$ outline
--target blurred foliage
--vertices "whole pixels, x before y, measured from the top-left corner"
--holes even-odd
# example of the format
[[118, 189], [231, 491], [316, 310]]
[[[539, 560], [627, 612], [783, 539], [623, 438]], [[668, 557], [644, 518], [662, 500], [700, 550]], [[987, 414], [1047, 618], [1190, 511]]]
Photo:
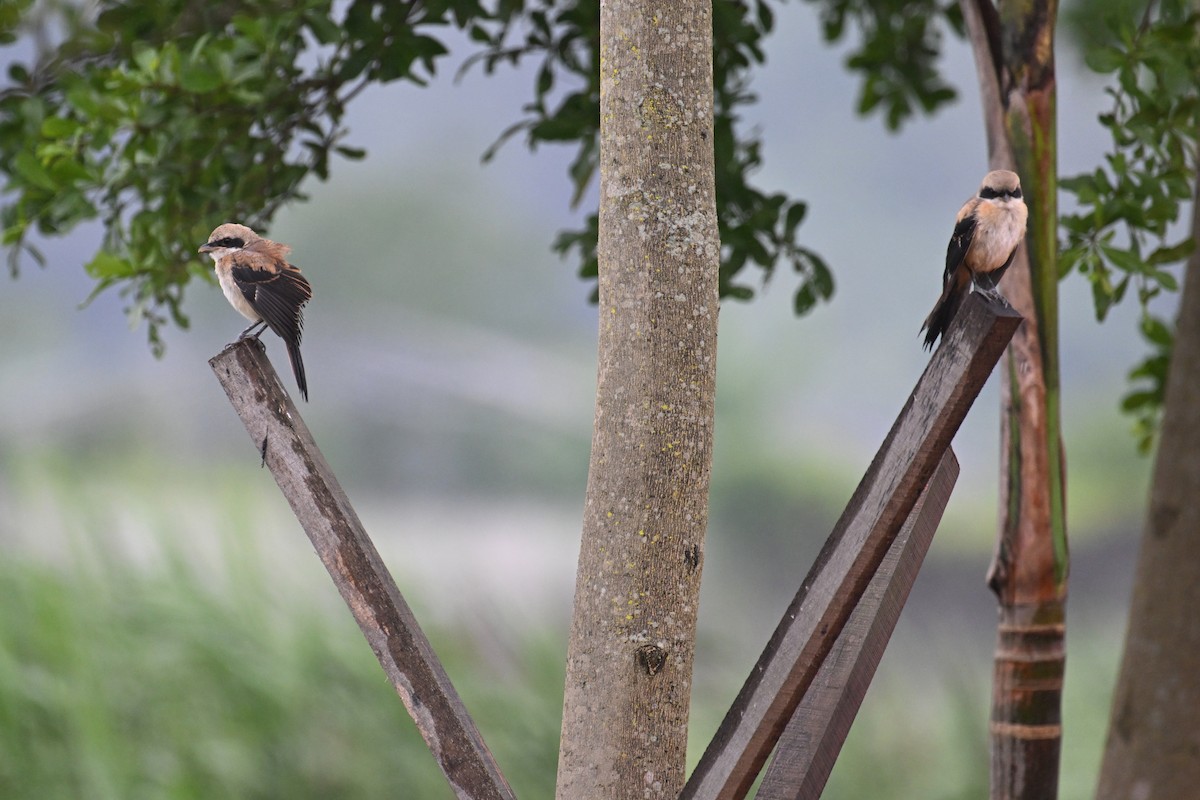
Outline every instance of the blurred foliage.
[[[452, 798], [453, 794], [348, 614], [336, 617], [318, 608], [280, 609], [258, 576], [241, 568], [242, 582], [224, 595], [212, 587], [212, 578], [179, 567], [167, 573], [147, 573], [115, 561], [80, 572], [9, 558], [0, 569], [0, 585], [11, 613], [0, 628], [0, 794], [6, 797], [237, 798]], [[465, 666], [489, 663], [467, 640], [452, 643], [443, 635], [439, 644], [462, 691], [515, 786], [532, 795], [548, 796], [553, 791], [561, 681], [560, 653], [548, 640], [526, 641], [511, 674], [500, 676]]]
[[331, 1], [208, 3], [170, 0], [156, 3], [104, 2], [93, 5], [38, 4], [16, 26], [10, 11], [2, 15], [7, 41], [22, 30], [40, 45], [32, 66], [12, 62], [0, 100], [0, 161], [8, 178], [1, 218], [11, 268], [15, 271], [22, 253], [41, 259], [29, 242], [31, 230], [46, 236], [65, 233], [81, 221], [99, 217], [106, 228], [102, 248], [86, 266], [99, 291], [117, 284], [128, 297], [131, 315], [148, 322], [151, 345], [161, 349], [159, 329], [169, 318], [186, 327], [181, 295], [191, 275], [203, 274], [194, 251], [218, 222], [234, 219], [262, 227], [283, 203], [303, 196], [298, 186], [308, 174], [327, 177], [331, 154], [358, 159], [363, 152], [340, 145], [344, 107], [368, 83], [405, 79], [421, 83], [445, 48], [425, 31], [448, 24], [454, 15], [481, 13], [475, 2], [411, 4], [352, 2], [340, 23], [333, 22]]
[[[297, 798], [453, 798], [453, 794], [285, 505], [260, 491], [271, 480], [251, 461], [214, 470], [107, 452], [32, 452], [9, 446], [0, 451], [0, 536], [7, 557], [0, 561], [0, 592], [7, 612], [0, 616], [0, 798]], [[988, 642], [953, 615], [936, 623], [916, 616], [903, 623], [837, 763], [826, 798], [979, 798], [978, 783], [986, 774]], [[505, 614], [508, 597], [491, 597], [491, 611], [451, 624], [428, 625], [433, 612], [416, 587], [401, 583], [446, 667], [518, 797], [548, 797], [553, 793], [561, 709], [565, 634], [545, 629], [546, 619]], [[1103, 740], [1121, 630], [1107, 615], [1072, 636], [1065, 713], [1077, 732], [1065, 742], [1062, 798], [1089, 798]], [[759, 650], [737, 625], [711, 625], [705, 667], [696, 684], [690, 755], [698, 758]], [[747, 615], [759, 621], [779, 613], [778, 593], [758, 591]], [[938, 575], [962, 575], [962, 564], [951, 563], [924, 575], [926, 590], [939, 586]], [[432, 578], [444, 589], [462, 577], [441, 572]]]
[[1200, 133], [1200, 18], [1193, 3], [1174, 0], [1133, 5], [1124, 1], [1108, 3], [1085, 3], [1075, 9], [1076, 26], [1085, 36], [1085, 60], [1092, 70], [1111, 77], [1112, 83], [1106, 90], [1113, 107], [1098, 118], [1112, 140], [1103, 164], [1092, 172], [1060, 179], [1060, 186], [1075, 196], [1077, 211], [1062, 214], [1062, 274], [1077, 269], [1091, 284], [1097, 318], [1102, 320], [1133, 286], [1141, 309], [1140, 331], [1151, 347], [1151, 354], [1129, 374], [1133, 387], [1121, 407], [1134, 417], [1140, 448], [1148, 452], [1158, 428], [1174, 334], [1173, 325], [1152, 310], [1152, 301], [1165, 292], [1177, 292], [1180, 283], [1173, 270], [1194, 251], [1193, 231], [1179, 231], [1180, 213], [1193, 199], [1197, 177], [1197, 138]]
[[[24, 30], [44, 44], [31, 67], [14, 63], [0, 98], [0, 152], [8, 179], [2, 234], [14, 271], [23, 253], [39, 261], [28, 234], [60, 235], [84, 219], [101, 218], [106, 240], [87, 268], [99, 291], [120, 285], [135, 320], [146, 320], [152, 345], [161, 348], [159, 328], [169, 320], [185, 327], [181, 296], [190, 276], [204, 275], [193, 249], [216, 224], [233, 218], [263, 228], [282, 204], [303, 197], [299, 184], [309, 175], [327, 177], [331, 155], [359, 158], [363, 152], [342, 145], [344, 107], [365, 85], [400, 80], [424, 83], [448, 49], [435, 34], [454, 24], [481, 48], [468, 62], [491, 72], [499, 65], [538, 59], [533, 100], [524, 107], [524, 118], [502, 133], [496, 145], [523, 131], [531, 148], [543, 143], [574, 143], [578, 150], [568, 172], [579, 204], [597, 172], [599, 114], [599, 4], [593, 0], [498, 0], [493, 8], [472, 0], [441, 0], [407, 3], [353, 0], [340, 17], [331, 0], [242, 0], [217, 5], [178, 0], [155, 4], [105, 0], [89, 18], [68, 4], [6, 3], [0, 20], [7, 42]], [[766, 282], [782, 260], [800, 277], [793, 304], [800, 315], [834, 294], [833, 274], [823, 259], [796, 238], [808, 206], [782, 192], [764, 193], [748, 181], [762, 162], [761, 137], [739, 129], [739, 110], [757, 100], [748, 88], [750, 70], [765, 63], [764, 41], [774, 29], [776, 1], [717, 0], [714, 6], [714, 98], [717, 200], [722, 247], [720, 286], [722, 296], [748, 300], [756, 293], [744, 269], [751, 264]], [[955, 97], [934, 68], [940, 49], [939, 21], [961, 30], [956, 4], [819, 0], [826, 39], [839, 40], [851, 26], [864, 33], [846, 65], [864, 76], [859, 111], [882, 113], [893, 130], [919, 109], [927, 114]], [[596, 278], [597, 218], [592, 212], [579, 230], [561, 232], [554, 248], [579, 260], [582, 277]], [[65, 33], [48, 46], [54, 26]]]
[[[448, 50], [441, 39], [448, 25], [468, 31], [487, 70], [537, 52], [542, 58], [528, 115], [501, 138], [523, 129], [531, 142], [578, 142], [579, 153], [569, 172], [579, 200], [594, 175], [598, 150], [598, 3], [499, 2], [491, 9], [474, 0], [431, 0], [409, 3], [358, 0], [335, 7], [331, 0], [245, 0], [216, 4], [180, 0], [149, 4], [126, 0], [104, 0], [89, 15], [69, 4], [5, 3], [0, 18], [5, 43], [24, 32], [41, 45], [32, 65], [12, 63], [0, 99], [0, 161], [8, 179], [1, 219], [12, 271], [24, 256], [41, 261], [29, 235], [57, 236], [86, 219], [99, 218], [107, 231], [101, 248], [87, 266], [98, 292], [115, 285], [126, 295], [134, 321], [147, 321], [151, 345], [161, 350], [160, 328], [169, 321], [184, 327], [183, 290], [193, 275], [208, 275], [193, 252], [216, 224], [233, 218], [262, 229], [281, 205], [304, 196], [299, 186], [307, 176], [327, 177], [332, 155], [360, 159], [362, 151], [342, 145], [345, 106], [368, 84], [404, 80], [422, 85]], [[765, 1], [749, 5], [722, 0], [717, 9], [719, 214], [724, 241], [721, 284], [724, 294], [745, 299], [754, 291], [733, 278], [748, 261], [769, 272], [784, 257], [802, 277], [796, 308], [805, 310], [834, 291], [830, 270], [816, 254], [795, 242], [805, 205], [782, 194], [767, 195], [748, 185], [747, 177], [761, 162], [757, 137], [737, 138], [735, 108], [754, 99], [745, 89], [746, 69], [763, 61], [761, 42], [774, 23]], [[578, 251], [584, 275], [595, 276], [595, 219], [590, 218], [582, 231], [563, 233], [555, 246], [562, 252]], [[559, 100], [556, 88], [564, 81], [582, 85]]]
[[[161, 350], [160, 328], [170, 321], [186, 327], [182, 294], [191, 276], [208, 275], [193, 251], [217, 223], [233, 219], [264, 228], [282, 204], [304, 197], [300, 185], [307, 176], [328, 177], [331, 157], [361, 158], [362, 151], [343, 145], [345, 107], [366, 85], [404, 80], [422, 85], [448, 51], [441, 38], [448, 25], [464, 30], [479, 49], [464, 65], [481, 64], [486, 71], [538, 58], [533, 99], [496, 145], [523, 131], [530, 145], [571, 142], [579, 149], [568, 171], [579, 204], [594, 178], [598, 160], [599, 6], [595, 0], [497, 0], [492, 7], [475, 0], [429, 0], [407, 3], [359, 0], [335, 7], [333, 0], [244, 0], [215, 4], [178, 0], [150, 4], [126, 0], [106, 0], [92, 5], [6, 0], [0, 3], [0, 46], [26, 35], [39, 46], [31, 65], [12, 63], [0, 99], [0, 167], [8, 178], [0, 218], [13, 272], [24, 257], [42, 260], [29, 235], [54, 236], [92, 217], [103, 221], [106, 238], [87, 268], [99, 292], [116, 285], [125, 294], [134, 320], [147, 322], [151, 345]], [[764, 42], [774, 29], [776, 1], [717, 0], [714, 6], [714, 96], [717, 199], [722, 248], [721, 295], [746, 300], [756, 293], [744, 269], [753, 264], [765, 282], [783, 260], [800, 276], [793, 304], [801, 315], [833, 295], [834, 281], [827, 263], [796, 238], [807, 204], [782, 193], [764, 193], [748, 181], [762, 161], [760, 136], [739, 128], [739, 110], [757, 100], [748, 88], [750, 70], [765, 63]], [[934, 68], [940, 45], [938, 19], [960, 28], [955, 4], [821, 0], [825, 36], [840, 39], [850, 23], [864, 33], [847, 66], [864, 74], [860, 112], [881, 111], [893, 130], [918, 109], [928, 113], [955, 96]], [[597, 220], [593, 212], [580, 230], [562, 232], [554, 246], [561, 254], [576, 254], [584, 278], [596, 277]]]
[[[778, 261], [786, 260], [802, 280], [794, 298], [798, 314], [833, 296], [833, 274], [819, 255], [797, 242], [797, 232], [807, 205], [782, 193], [767, 194], [750, 185], [749, 177], [761, 164], [761, 140], [756, 132], [745, 133], [738, 129], [739, 109], [758, 99], [748, 89], [750, 69], [765, 62], [763, 43], [774, 27], [774, 9], [764, 0], [749, 2], [718, 0], [714, 4], [714, 135], [717, 209], [722, 245], [720, 276], [720, 296], [748, 300], [755, 294], [742, 269], [749, 263], [761, 270], [763, 282], [770, 278]], [[490, 32], [481, 25], [471, 29], [472, 38], [485, 44], [485, 50], [467, 62], [466, 68], [479, 63], [488, 74], [499, 65], [539, 59], [534, 100], [523, 108], [526, 117], [504, 131], [496, 145], [523, 131], [531, 149], [542, 143], [577, 143], [578, 150], [570, 169], [575, 204], [581, 201], [597, 172], [599, 123], [599, 4], [590, 0], [567, 2], [538, 1]], [[560, 233], [554, 248], [563, 256], [575, 251], [581, 263], [580, 277], [596, 279], [597, 214], [593, 212], [585, 219], [583, 229]], [[578, 87], [563, 94], [562, 84]]]
[[863, 78], [856, 110], [861, 114], [882, 113], [887, 129], [896, 131], [919, 111], [928, 115], [956, 98], [957, 92], [943, 80], [936, 67], [941, 51], [944, 26], [957, 36], [963, 36], [964, 26], [958, 3], [933, 0], [805, 0], [819, 6], [824, 36], [828, 42], [841, 41], [850, 30], [860, 39], [846, 59], [847, 69]]
[[[425, 0], [421, 2], [233, 0], [229, 2], [103, 0], [95, 4], [0, 0], [0, 48], [24, 37], [38, 45], [32, 64], [11, 63], [0, 97], [0, 169], [7, 177], [0, 217], [11, 270], [25, 258], [40, 260], [30, 235], [54, 236], [92, 217], [104, 222], [105, 239], [87, 267], [98, 291], [118, 286], [135, 321], [146, 321], [152, 346], [161, 349], [160, 328], [169, 322], [187, 326], [181, 299], [190, 278], [210, 275], [193, 251], [216, 224], [233, 218], [263, 229], [283, 203], [304, 197], [300, 186], [307, 176], [327, 177], [332, 157], [362, 158], [363, 151], [345, 145], [345, 106], [368, 85], [402, 80], [423, 85], [448, 53], [444, 33], [450, 25], [464, 31], [477, 49], [462, 64], [491, 72], [501, 66], [535, 61], [533, 98], [487, 154], [518, 133], [534, 148], [546, 142], [577, 147], [569, 172], [576, 204], [582, 202], [598, 171], [599, 4], [592, 0]], [[1200, 51], [1195, 13], [1189, 3], [1086, 0], [1069, 11], [1092, 68], [1113, 78], [1113, 109], [1099, 118], [1114, 140], [1102, 167], [1059, 182], [1078, 199], [1078, 210], [1064, 215], [1063, 274], [1076, 268], [1090, 280], [1100, 318], [1134, 286], [1143, 310], [1141, 329], [1154, 352], [1130, 374], [1135, 386], [1123, 406], [1136, 417], [1143, 445], [1156, 427], [1172, 336], [1171, 326], [1148, 309], [1155, 297], [1178, 286], [1170, 267], [1188, 255], [1192, 244], [1172, 227], [1195, 182]], [[782, 192], [766, 193], [749, 182], [763, 160], [760, 135], [739, 126], [741, 110], [757, 101], [749, 86], [752, 71], [765, 63], [764, 45], [783, 0], [716, 0], [714, 7], [714, 115], [722, 296], [746, 300], [784, 261], [799, 275], [793, 306], [801, 315], [831, 297], [835, 286], [829, 265], [797, 239], [808, 206]], [[963, 33], [958, 4], [944, 0], [805, 0], [817, 7], [828, 42], [852, 41], [845, 66], [862, 77], [857, 108], [895, 130], [919, 114], [932, 114], [957, 96], [937, 69], [945, 36]], [[595, 279], [597, 220], [593, 211], [579, 230], [563, 231], [553, 246], [578, 261], [583, 277]]]
[[[163, 473], [153, 492], [125, 462], [97, 486], [93, 465], [10, 457], [4, 460], [7, 488], [23, 490], [5, 520], [38, 519], [36, 543], [18, 524], [0, 525], [8, 556], [0, 564], [0, 590], [7, 612], [0, 621], [0, 796], [8, 798], [451, 798], [455, 797], [365, 641], [298, 531], [295, 546], [268, 545], [262, 521], [271, 507], [255, 497], [253, 476], [214, 481]], [[553, 794], [563, 679], [561, 644], [542, 630], [524, 630], [499, 643], [495, 636], [433, 626], [429, 635], [516, 791], [525, 797]], [[184, 535], [181, 515], [192, 521], [221, 508], [208, 540]], [[286, 562], [291, 552], [311, 560], [311, 572]], [[276, 519], [264, 528], [278, 530], [288, 522]], [[30, 549], [54, 547], [51, 558]], [[33, 497], [50, 501], [40, 512]]]

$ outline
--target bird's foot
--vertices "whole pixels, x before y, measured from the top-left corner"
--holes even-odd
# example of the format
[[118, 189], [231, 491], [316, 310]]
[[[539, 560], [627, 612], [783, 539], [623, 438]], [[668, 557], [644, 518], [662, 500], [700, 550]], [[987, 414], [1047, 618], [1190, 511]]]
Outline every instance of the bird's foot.
[[[238, 340], [239, 341], [249, 338], [259, 338], [264, 330], [266, 329], [266, 323], [264, 320], [260, 320], [247, 328], [239, 335]], [[258, 328], [257, 332], [251, 333], [251, 332]]]
[[1012, 310], [1012, 306], [1002, 294], [995, 287], [987, 288], [979, 287], [978, 291], [983, 298], [989, 302], [997, 304], [1006, 309]]

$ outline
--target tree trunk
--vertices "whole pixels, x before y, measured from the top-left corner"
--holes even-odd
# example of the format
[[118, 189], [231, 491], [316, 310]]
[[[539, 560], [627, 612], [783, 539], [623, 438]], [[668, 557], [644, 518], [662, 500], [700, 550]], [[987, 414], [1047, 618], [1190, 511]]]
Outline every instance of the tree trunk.
[[601, 3], [601, 164], [599, 230], [599, 364], [595, 422], [568, 657], [557, 793], [559, 800], [677, 796], [684, 783], [688, 714], [712, 449], [718, 295], [719, 239], [715, 206], [712, 104], [712, 13], [710, 0], [689, 0], [652, 6], [627, 0]]
[[1014, 169], [1020, 174], [1031, 218], [1026, 243], [1003, 283], [1004, 293], [1026, 320], [1012, 341], [1002, 369], [1000, 528], [996, 552], [987, 579], [999, 601], [999, 618], [991, 719], [991, 799], [1056, 798], [1061, 744], [1061, 703], [1065, 653], [1065, 610], [1068, 564], [1065, 518], [1065, 472], [1060, 423], [1057, 325], [1056, 85], [1054, 63], [1054, 27], [1058, 3], [1010, 0], [996, 8], [990, 0], [962, 0], [981, 79], [991, 167]]
[[[1200, 605], [1200, 251], [1194, 251], [1188, 262], [1167, 383], [1159, 443], [1149, 503], [1140, 550], [1122, 666], [1113, 701], [1109, 730], [1097, 791], [1098, 800], [1178, 798], [1194, 797], [1200, 783]], [[1200, 192], [1193, 208], [1192, 236], [1200, 236]]]

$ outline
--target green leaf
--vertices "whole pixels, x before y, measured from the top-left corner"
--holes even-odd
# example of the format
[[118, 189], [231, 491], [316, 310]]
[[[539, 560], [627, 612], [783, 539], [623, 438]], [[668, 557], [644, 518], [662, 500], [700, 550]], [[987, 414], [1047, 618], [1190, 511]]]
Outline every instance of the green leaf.
[[1131, 276], [1127, 275], [1114, 287], [1111, 293], [1112, 303], [1113, 305], [1120, 303], [1124, 296], [1130, 284]]
[[217, 69], [202, 57], [191, 58], [187, 57], [181, 65], [179, 76], [179, 85], [183, 90], [196, 94], [206, 94], [214, 91], [224, 84], [224, 79]]
[[372, 62], [375, 58], [375, 51], [365, 46], [360, 46], [351, 50], [349, 54], [341, 63], [337, 75], [339, 81], [348, 82], [358, 77]]
[[1130, 249], [1119, 248], [1104, 244], [1100, 244], [1100, 249], [1105, 257], [1115, 266], [1127, 272], [1134, 273], [1143, 271], [1146, 265], [1140, 257]]
[[63, 116], [52, 116], [43, 120], [40, 131], [42, 136], [51, 139], [59, 139], [68, 137], [75, 133], [80, 128], [80, 124], [74, 120]]
[[788, 208], [785, 219], [784, 232], [785, 237], [792, 238], [796, 230], [806, 215], [807, 209], [807, 204], [803, 202], [794, 202]]
[[304, 20], [306, 25], [320, 44], [327, 45], [341, 40], [343, 35], [341, 27], [321, 11], [312, 10], [304, 14]]
[[[1093, 274], [1090, 284], [1092, 289], [1094, 307], [1097, 321], [1103, 322], [1116, 301], [1114, 296], [1114, 292], [1106, 278]], [[1122, 284], [1128, 281], [1129, 277], [1127, 275]]]
[[1131, 412], [1144, 407], [1157, 405], [1160, 399], [1157, 392], [1151, 391], [1136, 391], [1131, 392], [1124, 396], [1121, 403], [1121, 409], [1126, 412]]
[[549, 92], [553, 85], [553, 72], [550, 66], [550, 62], [547, 62], [539, 69], [536, 83], [535, 92], [538, 97], [542, 97]]
[[1105, 74], [1116, 71], [1125, 64], [1127, 57], [1124, 52], [1114, 47], [1098, 47], [1087, 50], [1085, 54], [1085, 62], [1089, 68], [1098, 73]]
[[802, 316], [806, 314], [815, 306], [817, 299], [811, 282], [807, 282], [796, 291], [794, 298], [794, 311], [798, 316]]
[[1145, 315], [1142, 319], [1140, 328], [1143, 334], [1149, 341], [1162, 346], [1170, 346], [1173, 341], [1173, 334], [1169, 327], [1159, 318], [1149, 315]]
[[12, 166], [17, 175], [32, 185], [50, 192], [58, 191], [58, 186], [44, 166], [28, 150], [23, 150], [16, 155], [13, 161]]
[[813, 252], [805, 250], [803, 255], [808, 262], [811, 270], [811, 280], [817, 295], [822, 299], [829, 300], [834, 292], [834, 279], [831, 271], [822, 259]]
[[146, 44], [141, 42], [135, 42], [133, 49], [133, 57], [135, 65], [142, 71], [149, 74], [154, 74], [157, 70], [160, 63], [160, 56], [158, 51]]
[[118, 256], [107, 251], [101, 250], [84, 267], [91, 278], [107, 282], [122, 278], [133, 276], [137, 271], [133, 264], [126, 259]]
[[1150, 253], [1146, 260], [1148, 265], [1157, 265], [1174, 263], [1190, 257], [1195, 247], [1195, 241], [1190, 237], [1173, 246], [1161, 246]]
[[1158, 283], [1164, 290], [1173, 292], [1179, 290], [1179, 285], [1177, 280], [1174, 275], [1163, 270], [1154, 270], [1150, 273], [1150, 277]]

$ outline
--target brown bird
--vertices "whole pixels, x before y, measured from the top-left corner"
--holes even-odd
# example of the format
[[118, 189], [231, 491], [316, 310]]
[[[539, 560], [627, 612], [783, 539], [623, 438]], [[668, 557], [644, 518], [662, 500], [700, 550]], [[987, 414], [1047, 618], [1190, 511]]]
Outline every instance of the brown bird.
[[312, 297], [311, 286], [300, 270], [285, 259], [291, 247], [261, 237], [248, 227], [233, 222], [218, 226], [198, 251], [213, 257], [218, 281], [226, 298], [235, 309], [253, 323], [238, 338], [257, 337], [268, 327], [284, 341], [299, 390], [304, 399], [308, 399], [306, 377], [300, 350], [302, 330], [302, 308]]
[[938, 337], [943, 336], [961, 304], [973, 286], [989, 299], [1008, 305], [997, 289], [997, 284], [1013, 260], [1018, 246], [1025, 236], [1028, 210], [1023, 200], [1019, 177], [1014, 171], [998, 170], [987, 173], [976, 196], [968, 201], [958, 212], [956, 223], [947, 251], [942, 294], [920, 329], [926, 333], [924, 347], [931, 348]]

